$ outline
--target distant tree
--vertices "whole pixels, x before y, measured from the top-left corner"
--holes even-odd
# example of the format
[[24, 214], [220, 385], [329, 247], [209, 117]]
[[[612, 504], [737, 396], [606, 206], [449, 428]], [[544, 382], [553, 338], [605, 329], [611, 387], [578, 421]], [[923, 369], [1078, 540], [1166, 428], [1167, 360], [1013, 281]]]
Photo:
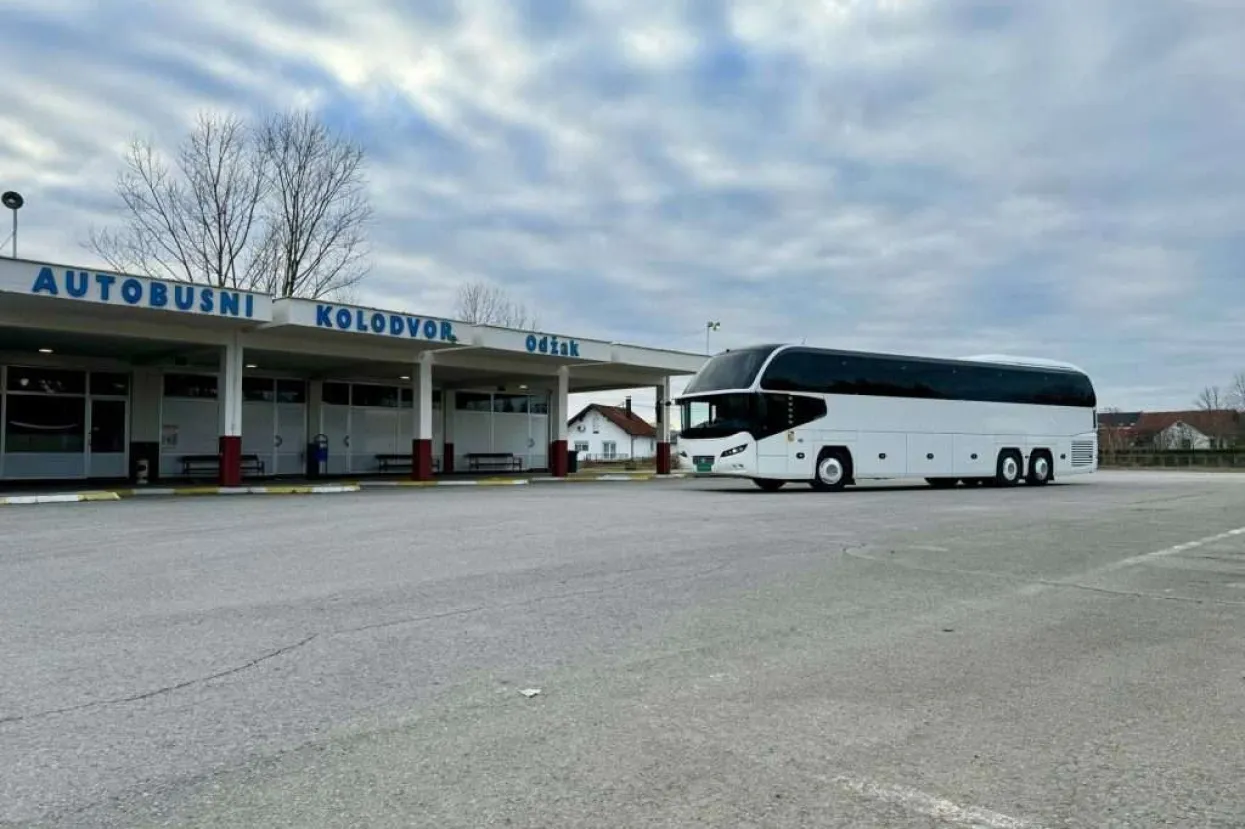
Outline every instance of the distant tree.
[[264, 206], [265, 230], [262, 259], [268, 266], [268, 291], [279, 296], [318, 297], [356, 285], [367, 274], [365, 227], [373, 215], [363, 177], [364, 152], [360, 146], [335, 135], [307, 112], [289, 112], [270, 117], [260, 128], [256, 149], [265, 166], [270, 186]]
[[1217, 411], [1225, 408], [1225, 399], [1220, 387], [1216, 385], [1206, 387], [1200, 392], [1196, 400], [1198, 408], [1205, 411]]
[[1228, 390], [1227, 397], [1227, 404], [1238, 411], [1245, 411], [1245, 372], [1238, 372], [1234, 377]]
[[170, 164], [150, 140], [135, 139], [128, 147], [115, 187], [125, 215], [118, 229], [91, 230], [87, 246], [116, 270], [226, 287], [266, 291], [281, 296], [316, 298], [334, 295], [358, 283], [366, 274], [364, 229], [372, 214], [363, 182], [363, 151], [357, 145], [333, 133], [307, 113], [291, 112], [272, 116], [255, 128], [236, 116], [201, 113]]
[[536, 328], [538, 323], [534, 315], [529, 315], [525, 306], [512, 300], [503, 289], [482, 281], [473, 281], [459, 286], [454, 314], [461, 320], [469, 323], [514, 328]]

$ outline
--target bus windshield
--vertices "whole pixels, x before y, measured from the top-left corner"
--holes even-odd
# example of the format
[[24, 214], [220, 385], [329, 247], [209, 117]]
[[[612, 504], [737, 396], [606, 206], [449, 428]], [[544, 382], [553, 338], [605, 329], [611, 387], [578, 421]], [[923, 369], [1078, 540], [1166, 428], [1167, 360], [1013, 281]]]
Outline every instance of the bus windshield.
[[727, 437], [742, 432], [753, 432], [760, 418], [760, 406], [759, 395], [748, 393], [735, 393], [696, 398], [685, 398], [679, 401], [683, 427], [679, 436], [691, 439], [699, 439]]
[[743, 390], [751, 387], [761, 366], [777, 346], [760, 346], [721, 353], [711, 358], [689, 382], [684, 390], [684, 394], [691, 394], [715, 391]]

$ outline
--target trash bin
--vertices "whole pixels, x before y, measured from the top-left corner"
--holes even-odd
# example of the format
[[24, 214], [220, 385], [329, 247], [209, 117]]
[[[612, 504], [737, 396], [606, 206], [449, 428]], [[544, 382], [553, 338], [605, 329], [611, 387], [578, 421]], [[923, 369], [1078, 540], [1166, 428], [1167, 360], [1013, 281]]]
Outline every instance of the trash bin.
[[567, 462], [567, 470], [568, 474], [578, 472], [578, 450], [568, 448], [566, 452]]
[[307, 460], [307, 477], [314, 479], [322, 477], [327, 473], [328, 451], [328, 436], [323, 434], [317, 434], [308, 445], [306, 454]]

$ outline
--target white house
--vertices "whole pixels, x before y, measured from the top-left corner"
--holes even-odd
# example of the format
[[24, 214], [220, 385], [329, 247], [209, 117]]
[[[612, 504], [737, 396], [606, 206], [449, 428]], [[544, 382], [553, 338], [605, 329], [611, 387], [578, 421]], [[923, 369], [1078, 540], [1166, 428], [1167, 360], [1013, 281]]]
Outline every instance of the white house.
[[651, 459], [657, 455], [657, 437], [655, 427], [633, 412], [629, 415], [625, 408], [591, 403], [568, 421], [569, 447], [578, 453], [579, 461], [604, 460]]

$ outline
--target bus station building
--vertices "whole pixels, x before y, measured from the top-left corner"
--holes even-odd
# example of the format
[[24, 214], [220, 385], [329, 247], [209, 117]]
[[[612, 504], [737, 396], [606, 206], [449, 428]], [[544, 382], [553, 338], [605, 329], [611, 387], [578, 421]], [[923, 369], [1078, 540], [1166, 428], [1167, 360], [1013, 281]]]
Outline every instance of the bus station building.
[[523, 471], [567, 476], [568, 395], [652, 386], [657, 394], [658, 473], [670, 472], [670, 378], [695, 374], [705, 356], [560, 334], [477, 325], [438, 317], [222, 288], [20, 259], [0, 259], [0, 481], [147, 481], [212, 478], [224, 486], [239, 486], [244, 478], [397, 475], [428, 481], [438, 474]]

